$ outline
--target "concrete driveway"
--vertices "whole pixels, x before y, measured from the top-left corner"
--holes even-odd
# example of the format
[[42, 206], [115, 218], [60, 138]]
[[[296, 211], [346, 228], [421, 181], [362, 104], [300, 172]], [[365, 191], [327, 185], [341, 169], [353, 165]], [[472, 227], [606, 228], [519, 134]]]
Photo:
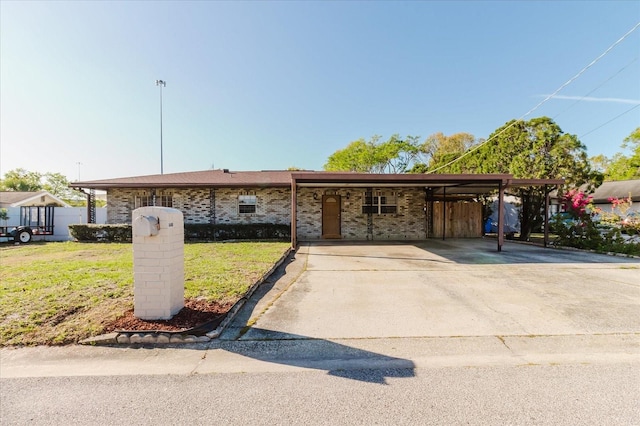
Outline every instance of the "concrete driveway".
[[508, 241], [499, 254], [496, 250], [495, 241], [483, 239], [433, 240], [415, 243], [397, 242], [323, 242], [302, 244], [286, 274], [265, 294], [261, 294], [221, 337], [225, 340], [347, 339], [418, 337], [609, 335], [619, 335], [636, 341], [640, 328], [640, 260], [567, 250], [547, 249]]

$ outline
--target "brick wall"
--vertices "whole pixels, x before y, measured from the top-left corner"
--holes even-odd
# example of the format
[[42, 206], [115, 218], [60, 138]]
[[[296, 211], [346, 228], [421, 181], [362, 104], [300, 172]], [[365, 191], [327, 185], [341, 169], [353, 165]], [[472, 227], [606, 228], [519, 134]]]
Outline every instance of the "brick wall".
[[298, 189], [297, 204], [297, 235], [299, 240], [317, 240], [322, 238], [322, 195], [327, 194], [341, 195], [341, 232], [343, 239], [359, 240], [412, 239], [424, 239], [426, 235], [426, 223], [423, 209], [424, 205], [424, 191], [420, 188], [371, 188], [375, 191], [396, 192], [397, 209], [395, 214], [374, 214], [370, 215], [362, 213], [365, 189], [361, 188], [314, 188], [304, 187]]
[[[216, 198], [216, 223], [221, 224], [248, 224], [263, 223], [286, 224], [290, 224], [291, 208], [291, 192], [289, 188], [264, 188], [262, 189], [250, 188], [216, 189], [215, 200]], [[256, 195], [256, 212], [252, 214], [240, 214], [238, 211], [238, 203], [237, 199], [239, 194], [252, 195]]]
[[[173, 207], [183, 212], [185, 223], [217, 223], [242, 224], [263, 223], [290, 224], [290, 188], [228, 188], [216, 189], [198, 188], [196, 189], [156, 189], [156, 195], [171, 195]], [[135, 206], [135, 198], [152, 195], [150, 190], [117, 188], [109, 190], [107, 194], [107, 223], [131, 223], [131, 213]], [[238, 214], [238, 198], [240, 194], [256, 194], [256, 212], [252, 214]], [[215, 197], [215, 206], [212, 206], [212, 201]]]
[[146, 191], [127, 189], [109, 189], [107, 192], [107, 224], [132, 223], [131, 213], [134, 209], [134, 197], [138, 194], [142, 194], [146, 195], [150, 192]]

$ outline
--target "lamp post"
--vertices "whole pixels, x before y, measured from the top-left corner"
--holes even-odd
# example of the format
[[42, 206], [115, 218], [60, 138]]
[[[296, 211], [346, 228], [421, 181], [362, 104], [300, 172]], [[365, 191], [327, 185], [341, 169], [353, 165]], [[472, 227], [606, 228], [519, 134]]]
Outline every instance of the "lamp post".
[[162, 119], [162, 88], [166, 86], [166, 82], [163, 80], [156, 80], [156, 86], [160, 86], [160, 150], [161, 170], [161, 174], [163, 174], [163, 142]]

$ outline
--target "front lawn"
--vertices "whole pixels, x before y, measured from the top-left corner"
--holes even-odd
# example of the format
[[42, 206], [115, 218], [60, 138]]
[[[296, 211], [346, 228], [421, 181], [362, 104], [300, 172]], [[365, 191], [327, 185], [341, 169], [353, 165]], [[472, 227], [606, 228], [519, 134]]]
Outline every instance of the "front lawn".
[[[0, 246], [0, 346], [72, 343], [102, 333], [104, 325], [133, 307], [133, 256], [131, 244], [97, 244], [65, 242], [61, 243], [38, 243], [20, 246], [6, 245]], [[235, 302], [244, 295], [249, 288], [279, 260], [289, 247], [289, 242], [240, 242], [236, 243], [185, 243], [185, 298], [203, 297], [210, 301]]]

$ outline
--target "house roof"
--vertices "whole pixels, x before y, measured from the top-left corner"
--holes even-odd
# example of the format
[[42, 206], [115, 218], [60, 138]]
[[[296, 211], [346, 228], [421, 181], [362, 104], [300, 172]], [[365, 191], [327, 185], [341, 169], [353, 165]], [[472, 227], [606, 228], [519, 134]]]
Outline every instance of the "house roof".
[[597, 204], [608, 203], [610, 198], [625, 198], [631, 196], [632, 201], [636, 202], [640, 201], [640, 179], [635, 180], [613, 181], [605, 182], [592, 193], [593, 202]]
[[69, 185], [73, 188], [88, 188], [97, 189], [120, 188], [155, 188], [204, 187], [244, 187], [248, 186], [269, 187], [291, 187], [291, 171], [233, 171], [218, 169], [214, 170], [152, 175], [120, 178], [79, 182], [74, 182]]
[[346, 187], [421, 186], [433, 188], [436, 193], [459, 194], [474, 194], [487, 193], [497, 189], [499, 184], [509, 187], [560, 185], [564, 181], [560, 179], [514, 179], [512, 175], [504, 174], [378, 174], [343, 172], [305, 171], [231, 171], [225, 170], [214, 170], [121, 178], [72, 183], [70, 187], [99, 189], [118, 188], [168, 188], [191, 187], [290, 187], [294, 181], [297, 186], [337, 186]]
[[[9, 207], [32, 206], [40, 206], [53, 204], [57, 204], [64, 207], [70, 207], [67, 203], [47, 191], [43, 190], [41, 191], [32, 191], [28, 192], [18, 191], [4, 191], [0, 192], [0, 207], [6, 208]], [[45, 197], [45, 202], [41, 201], [41, 197]]]

